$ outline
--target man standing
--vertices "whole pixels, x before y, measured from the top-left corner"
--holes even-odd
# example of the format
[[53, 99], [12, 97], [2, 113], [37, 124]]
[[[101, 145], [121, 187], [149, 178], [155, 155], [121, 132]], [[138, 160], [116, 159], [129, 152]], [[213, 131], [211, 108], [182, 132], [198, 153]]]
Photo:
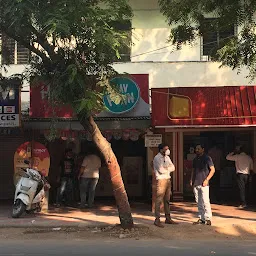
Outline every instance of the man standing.
[[60, 206], [63, 202], [65, 198], [67, 203], [71, 204], [73, 201], [73, 189], [74, 169], [74, 159], [72, 149], [66, 149], [64, 158], [60, 165], [61, 169], [60, 180], [60, 187], [58, 192], [57, 201], [57, 206]]
[[155, 219], [156, 217], [154, 224], [155, 225], [162, 228], [164, 227], [160, 220], [160, 210], [161, 204], [163, 201], [164, 205], [165, 215], [166, 218], [165, 223], [168, 224], [178, 224], [172, 220], [170, 214], [170, 207], [171, 185], [171, 179], [170, 181], [171, 175], [170, 177], [171, 172], [175, 171], [175, 168], [169, 156], [170, 156], [170, 151], [168, 146], [163, 144], [160, 144], [158, 148], [159, 152], [155, 157], [153, 161], [153, 166], [156, 178], [157, 188], [156, 196], [155, 211]]
[[211, 225], [212, 214], [209, 195], [209, 182], [215, 172], [215, 168], [213, 163], [211, 157], [205, 154], [204, 146], [199, 143], [196, 147], [196, 157], [193, 161], [193, 166], [190, 183], [193, 188], [194, 193], [196, 202], [198, 206], [199, 217], [198, 221], [192, 224], [202, 224]]
[[242, 148], [242, 146], [236, 146], [235, 151], [227, 155], [226, 159], [230, 161], [235, 161], [236, 170], [237, 176], [237, 181], [239, 189], [240, 195], [240, 199], [241, 203], [239, 207], [241, 209], [243, 209], [247, 207], [246, 198], [246, 188], [248, 184], [249, 180], [250, 171], [254, 170], [253, 169], [253, 162], [252, 158], [245, 153]]
[[93, 207], [94, 200], [96, 187], [98, 183], [99, 177], [99, 170], [101, 166], [101, 159], [95, 154], [90, 154], [86, 156], [85, 157], [82, 164], [79, 175], [78, 174], [78, 178], [79, 180], [81, 176], [80, 187], [81, 208], [85, 208], [86, 204], [87, 196], [87, 191], [88, 193], [88, 206], [89, 208]]

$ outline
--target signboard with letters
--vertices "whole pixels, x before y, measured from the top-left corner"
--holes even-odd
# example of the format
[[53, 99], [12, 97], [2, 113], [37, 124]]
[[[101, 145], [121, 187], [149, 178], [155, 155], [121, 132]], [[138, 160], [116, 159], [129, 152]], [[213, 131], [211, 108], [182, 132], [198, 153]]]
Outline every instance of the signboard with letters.
[[6, 128], [19, 127], [20, 125], [20, 91], [19, 87], [15, 87], [11, 88], [7, 87], [8, 88], [2, 88], [0, 85], [0, 128]]
[[145, 147], [158, 147], [160, 143], [161, 145], [162, 141], [162, 134], [149, 134], [145, 135]]
[[[149, 96], [149, 83], [148, 74], [133, 74], [125, 77], [123, 76], [113, 78], [111, 82], [116, 85], [124, 96], [125, 100], [117, 104], [110, 99], [109, 95], [104, 95], [103, 100], [106, 109], [97, 115], [99, 117], [117, 117], [115, 116], [124, 117], [150, 117]], [[48, 88], [42, 84], [31, 86], [30, 112], [30, 116], [34, 118], [51, 118], [53, 115], [53, 111], [49, 103], [48, 98]], [[55, 109], [55, 113], [58, 117], [65, 118], [73, 118], [74, 114], [72, 110], [69, 106], [62, 106]]]
[[116, 85], [118, 88], [121, 94], [124, 95], [124, 102], [120, 102], [119, 105], [112, 101], [109, 95], [105, 95], [103, 98], [104, 104], [108, 111], [115, 114], [120, 114], [128, 112], [134, 108], [138, 102], [140, 98], [140, 90], [138, 86], [132, 79], [124, 77], [119, 77], [112, 79], [110, 82]]

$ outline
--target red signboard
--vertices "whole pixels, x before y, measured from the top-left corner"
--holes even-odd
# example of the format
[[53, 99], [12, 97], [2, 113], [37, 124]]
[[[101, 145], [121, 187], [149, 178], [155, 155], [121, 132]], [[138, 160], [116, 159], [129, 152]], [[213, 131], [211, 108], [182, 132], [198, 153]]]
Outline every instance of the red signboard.
[[[43, 84], [40, 84], [36, 85], [32, 85], [30, 91], [30, 117], [37, 118], [49, 118], [53, 116], [53, 109], [50, 104], [48, 100], [48, 87]], [[68, 106], [63, 106], [55, 108], [54, 107], [55, 115], [58, 117], [67, 118], [71, 118], [73, 117], [73, 113], [72, 109]]]
[[[30, 99], [30, 117], [35, 118], [49, 118], [53, 116], [53, 110], [48, 100], [48, 88], [44, 84], [40, 84], [36, 86], [31, 86]], [[129, 76], [138, 86], [140, 90], [140, 96], [141, 100], [134, 109], [131, 115], [134, 116], [150, 116], [149, 107], [149, 93], [148, 74], [134, 74]], [[73, 118], [74, 116], [72, 109], [68, 106], [62, 106], [54, 109], [56, 117], [67, 118]], [[108, 116], [108, 114], [104, 114], [104, 118]]]
[[256, 86], [238, 86], [234, 87], [199, 87], [187, 88], [183, 87], [177, 88], [166, 88], [152, 89], [152, 122], [154, 126], [231, 126], [252, 125], [256, 125], [256, 100], [255, 96], [256, 90]]
[[25, 159], [30, 161], [31, 165], [30, 167], [34, 169], [39, 170], [44, 176], [48, 176], [49, 172], [50, 164], [50, 156], [48, 151], [46, 147], [40, 143], [39, 143], [35, 141], [29, 141], [31, 142], [26, 142], [19, 146], [16, 151], [14, 155], [14, 175], [15, 185], [20, 177], [19, 175], [22, 170], [22, 168], [26, 168], [29, 166], [24, 163]]

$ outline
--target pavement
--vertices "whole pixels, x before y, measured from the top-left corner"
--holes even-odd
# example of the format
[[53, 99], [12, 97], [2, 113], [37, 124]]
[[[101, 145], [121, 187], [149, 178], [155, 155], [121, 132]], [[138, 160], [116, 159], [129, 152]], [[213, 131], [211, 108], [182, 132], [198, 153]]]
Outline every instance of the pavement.
[[27, 255], [35, 256], [43, 255], [59, 255], [63, 256], [70, 255], [112, 255], [110, 256], [121, 255], [125, 256], [132, 255], [168, 255], [183, 256], [188, 255], [192, 256], [211, 255], [224, 255], [231, 256], [256, 255], [256, 246], [254, 242], [226, 243], [222, 241], [217, 242], [201, 241], [171, 241], [151, 240], [150, 243], [146, 240], [135, 241], [113, 240], [94, 240], [86, 241], [84, 240], [68, 241], [50, 240], [43, 243], [39, 241], [34, 242], [14, 240], [15, 241], [0, 241], [0, 256], [4, 255], [5, 256], [13, 255], [20, 256]]
[[[153, 225], [154, 217], [150, 210], [150, 205], [140, 204], [131, 204], [135, 224], [149, 227], [152, 232], [157, 234], [158, 238], [169, 239], [196, 239], [200, 237], [204, 239], [235, 239], [252, 240], [256, 239], [256, 208], [249, 208], [245, 210], [241, 210], [233, 206], [212, 204], [213, 216], [213, 227], [195, 226], [191, 223], [197, 219], [197, 208], [194, 203], [182, 202], [178, 202], [171, 205], [172, 218], [177, 221], [181, 225], [169, 226], [161, 230]], [[114, 205], [99, 204], [93, 209], [81, 210], [77, 208], [57, 208], [51, 207], [47, 213], [33, 214], [26, 214], [18, 219], [11, 219], [11, 205], [2, 205], [0, 209], [0, 228], [36, 228], [40, 227], [44, 228], [71, 227], [83, 228], [88, 227], [100, 227], [118, 224], [119, 220], [117, 211]]]

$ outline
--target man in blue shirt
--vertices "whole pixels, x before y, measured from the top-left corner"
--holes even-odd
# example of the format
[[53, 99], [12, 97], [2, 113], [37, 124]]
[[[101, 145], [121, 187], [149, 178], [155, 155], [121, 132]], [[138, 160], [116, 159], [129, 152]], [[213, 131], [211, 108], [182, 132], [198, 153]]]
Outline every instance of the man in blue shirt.
[[198, 221], [192, 224], [202, 224], [211, 225], [212, 214], [209, 195], [209, 181], [213, 176], [215, 172], [215, 168], [212, 160], [209, 156], [205, 154], [205, 150], [203, 145], [198, 144], [195, 150], [197, 155], [193, 161], [193, 167], [190, 184], [193, 186], [193, 190], [198, 207], [199, 217]]

